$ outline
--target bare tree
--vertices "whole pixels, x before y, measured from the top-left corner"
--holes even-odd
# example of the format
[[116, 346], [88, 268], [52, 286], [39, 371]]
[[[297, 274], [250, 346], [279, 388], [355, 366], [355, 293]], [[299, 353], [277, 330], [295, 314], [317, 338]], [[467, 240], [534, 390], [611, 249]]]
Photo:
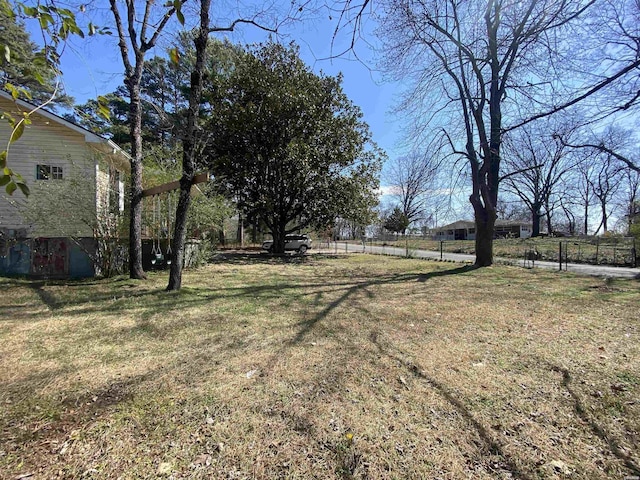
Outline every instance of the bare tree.
[[578, 220], [573, 210], [573, 205], [569, 202], [567, 202], [565, 198], [561, 198], [560, 203], [560, 207], [565, 216], [566, 222], [566, 229], [570, 236], [575, 236], [577, 232], [577, 222]]
[[[414, 80], [414, 86], [401, 106], [420, 121], [409, 135], [428, 137], [440, 130], [451, 143], [452, 151], [467, 161], [471, 173], [472, 191], [470, 198], [476, 218], [476, 265], [489, 265], [492, 261], [492, 238], [498, 187], [502, 135], [538, 119], [548, 117], [578, 104], [588, 105], [592, 118], [599, 119], [637, 107], [639, 103], [638, 74], [640, 67], [640, 49], [639, 34], [640, 4], [635, 0], [590, 0], [584, 2], [571, 2], [567, 0], [532, 0], [518, 1], [492, 0], [446, 1], [428, 0], [379, 0], [384, 7], [379, 32], [385, 41], [386, 67], [400, 78]], [[364, 30], [364, 17], [373, 9], [371, 0], [343, 0], [339, 25], [352, 31], [351, 50]]]
[[637, 215], [638, 203], [640, 199], [640, 172], [630, 169], [624, 169], [622, 175], [623, 181], [621, 187], [622, 187], [623, 195], [621, 199], [621, 208], [620, 210], [624, 212], [623, 216], [626, 221], [626, 233], [631, 235], [632, 226]]
[[578, 149], [588, 149], [595, 150], [610, 156], [624, 164], [628, 168], [640, 174], [640, 163], [629, 156], [625, 155], [610, 144], [607, 144], [605, 140], [601, 140], [596, 143], [570, 143], [567, 139], [560, 137], [561, 140], [565, 146]]
[[[418, 116], [428, 112], [423, 125], [439, 125], [453, 152], [465, 159], [471, 174], [472, 192], [469, 198], [474, 211], [476, 226], [476, 266], [492, 265], [493, 260], [493, 239], [500, 177], [503, 119], [506, 114], [516, 115], [518, 103], [534, 95], [535, 86], [526, 83], [534, 77], [534, 64], [543, 55], [551, 55], [553, 42], [566, 25], [578, 18], [593, 2], [578, 4], [563, 0], [508, 2], [501, 0], [471, 0], [466, 2], [426, 0], [390, 0], [381, 29], [385, 43], [388, 68], [403, 77], [413, 75], [415, 86], [403, 105]], [[455, 125], [463, 126], [460, 132]]]
[[611, 155], [599, 155], [595, 157], [596, 161], [592, 163], [587, 172], [586, 180], [589, 184], [594, 197], [597, 201], [601, 212], [601, 219], [598, 227], [595, 231], [596, 236], [602, 227], [604, 233], [608, 232], [608, 222], [612, 201], [619, 188], [620, 178], [622, 171]]
[[608, 229], [608, 219], [611, 209], [611, 205], [616, 194], [630, 195], [622, 201], [623, 216], [627, 219], [635, 201], [640, 169], [632, 153], [637, 144], [631, 131], [622, 129], [615, 126], [610, 126], [606, 130], [596, 133], [583, 127], [583, 133], [587, 138], [573, 140], [562, 134], [555, 137], [563, 146], [573, 149], [581, 154], [585, 160], [579, 169], [580, 177], [577, 190], [581, 193], [584, 210], [585, 223], [583, 231], [587, 235], [587, 228], [589, 204], [593, 200], [597, 200], [602, 214], [601, 220], [597, 232], [601, 228]]
[[587, 158], [578, 165], [574, 193], [576, 194], [577, 200], [574, 204], [579, 205], [582, 209], [582, 214], [581, 216], [583, 223], [581, 230], [584, 235], [588, 235], [589, 231], [589, 216], [590, 208], [595, 198], [593, 192], [592, 183], [590, 179], [593, 166], [593, 156]]
[[420, 153], [415, 151], [404, 156], [400, 156], [387, 163], [386, 180], [387, 185], [391, 187], [392, 194], [397, 200], [404, 215], [410, 224], [424, 218], [430, 198], [435, 194], [439, 162], [432, 152]]
[[504, 161], [503, 166], [507, 173], [501, 179], [505, 185], [506, 190], [514, 194], [524, 202], [529, 209], [532, 222], [532, 236], [540, 236], [540, 224], [544, 208], [550, 223], [554, 195], [560, 194], [558, 187], [567, 174], [576, 164], [577, 160], [571, 157], [571, 150], [558, 140], [559, 136], [568, 137], [575, 128], [567, 125], [562, 125], [555, 127], [547, 121], [524, 126], [517, 131], [512, 132], [505, 138]]
[[557, 43], [547, 61], [542, 57], [533, 58], [543, 65], [548, 65], [547, 74], [533, 76], [528, 82], [539, 80], [536, 93], [519, 107], [524, 113], [520, 120], [511, 124], [506, 130], [515, 129], [538, 119], [548, 117], [577, 105], [588, 110], [590, 123], [618, 121], [623, 118], [633, 116], [640, 106], [640, 41], [640, 3], [636, 0], [599, 0], [590, 3], [596, 8], [589, 8], [588, 15], [584, 15], [570, 26], [570, 34], [563, 38], [561, 50]]

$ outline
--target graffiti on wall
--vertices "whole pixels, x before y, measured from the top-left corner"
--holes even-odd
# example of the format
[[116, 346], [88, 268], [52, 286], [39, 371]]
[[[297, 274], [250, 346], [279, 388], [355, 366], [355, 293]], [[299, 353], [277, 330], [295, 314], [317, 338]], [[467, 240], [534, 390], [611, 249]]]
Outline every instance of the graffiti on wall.
[[68, 274], [68, 247], [66, 238], [37, 238], [33, 240], [32, 258], [31, 273], [35, 275], [50, 276], [64, 276]]

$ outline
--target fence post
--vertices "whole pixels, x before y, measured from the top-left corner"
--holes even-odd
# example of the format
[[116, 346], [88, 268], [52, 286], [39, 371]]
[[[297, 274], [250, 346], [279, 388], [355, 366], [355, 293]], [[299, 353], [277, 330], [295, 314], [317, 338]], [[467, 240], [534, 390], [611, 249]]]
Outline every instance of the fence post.
[[443, 245], [444, 241], [441, 240], [440, 243], [440, 259], [442, 262], [443, 258]]
[[559, 269], [561, 272], [562, 268], [562, 241], [560, 241], [559, 244]]

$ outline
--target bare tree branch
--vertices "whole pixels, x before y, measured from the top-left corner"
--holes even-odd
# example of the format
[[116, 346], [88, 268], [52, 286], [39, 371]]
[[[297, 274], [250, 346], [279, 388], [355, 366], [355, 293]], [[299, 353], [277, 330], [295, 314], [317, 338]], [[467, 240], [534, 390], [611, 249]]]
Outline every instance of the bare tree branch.
[[[536, 120], [548, 117], [564, 110], [588, 98], [608, 86], [612, 84], [630, 72], [640, 67], [640, 58], [623, 68], [613, 75], [606, 78], [592, 87], [584, 93], [565, 103], [542, 113], [534, 115], [516, 124], [503, 129], [503, 134], [521, 127]], [[628, 102], [624, 105], [614, 109], [614, 111], [626, 110], [631, 107], [632, 103]], [[640, 92], [633, 98], [637, 99]]]
[[571, 144], [567, 142], [560, 136], [557, 136], [558, 140], [564, 145], [573, 148], [589, 148], [594, 149], [607, 154], [626, 164], [629, 168], [635, 171], [640, 173], [640, 166], [636, 165], [633, 161], [626, 157], [605, 146], [603, 143], [597, 144], [592, 144], [588, 143], [584, 144]]

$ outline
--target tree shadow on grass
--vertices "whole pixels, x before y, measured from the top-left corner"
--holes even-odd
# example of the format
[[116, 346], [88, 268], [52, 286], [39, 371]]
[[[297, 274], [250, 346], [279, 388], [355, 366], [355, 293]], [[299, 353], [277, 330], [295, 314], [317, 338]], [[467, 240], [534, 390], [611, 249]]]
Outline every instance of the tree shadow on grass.
[[419, 282], [425, 282], [430, 279], [438, 277], [461, 274], [470, 272], [479, 269], [480, 267], [473, 265], [465, 265], [460, 267], [452, 269], [446, 270], [438, 270], [424, 274], [419, 274], [417, 280]]
[[[27, 283], [51, 312], [69, 308], [68, 316], [80, 316], [98, 313], [111, 314], [121, 314], [132, 308], [142, 308], [140, 315], [143, 320], [170, 309], [197, 307], [221, 299], [244, 298], [242, 297], [272, 299], [283, 298], [295, 290], [297, 296], [325, 294], [345, 290], [339, 298], [331, 302], [311, 320], [305, 323], [310, 328], [359, 291], [365, 291], [372, 298], [372, 294], [366, 290], [372, 286], [414, 281], [423, 282], [436, 277], [468, 273], [475, 269], [471, 266], [436, 271], [423, 274], [394, 274], [358, 281], [338, 276], [343, 281], [302, 283], [296, 282], [278, 283], [262, 285], [232, 286], [214, 290], [206, 287], [185, 287], [179, 292], [165, 292], [163, 288], [151, 288], [143, 290], [131, 290], [132, 286], [125, 284], [116, 289], [105, 292], [85, 291], [82, 283], [68, 285], [62, 282], [46, 283], [42, 281]], [[67, 295], [57, 295], [46, 288], [50, 287], [69, 287], [74, 290]], [[244, 262], [243, 255], [233, 255], [232, 257]], [[20, 319], [29, 320], [29, 314], [25, 314]], [[144, 284], [135, 284], [135, 288], [144, 288]], [[253, 261], [257, 255], [248, 255]], [[36, 317], [39, 313], [35, 312], [30, 315]], [[303, 331], [299, 337], [305, 336]], [[10, 306], [4, 308], [11, 310]]]
[[[31, 470], [35, 471], [57, 460], [57, 456], [75, 441], [77, 432], [89, 427], [123, 404], [131, 400], [137, 387], [157, 374], [154, 370], [142, 374], [110, 381], [99, 388], [82, 393], [60, 392], [54, 397], [40, 396], [31, 391], [28, 396], [18, 399], [12, 395], [11, 403], [6, 405], [4, 418], [8, 423], [0, 422], [0, 443], [5, 451], [11, 457], [15, 457], [20, 469], [13, 472], [16, 476], [20, 471]], [[57, 376], [61, 372], [49, 372], [48, 376]], [[32, 387], [35, 378], [26, 380]]]
[[[297, 281], [267, 284], [232, 286], [213, 290], [207, 287], [187, 287], [179, 292], [166, 292], [161, 288], [150, 288], [142, 291], [126, 289], [126, 284], [118, 289], [105, 292], [83, 291], [82, 284], [77, 284], [78, 289], [67, 297], [54, 295], [43, 282], [34, 282], [30, 285], [45, 305], [52, 311], [62, 311], [67, 318], [81, 318], [99, 313], [108, 320], [109, 316], [128, 314], [134, 309], [135, 325], [117, 332], [108, 329], [98, 335], [108, 341], [119, 341], [129, 333], [163, 339], [170, 335], [177, 335], [185, 326], [184, 322], [163, 323], [158, 325], [152, 321], [156, 316], [175, 311], [184, 311], [209, 305], [214, 307], [201, 318], [204, 323], [225, 321], [215, 310], [216, 301], [234, 301], [248, 299], [259, 304], [267, 302], [280, 301], [284, 308], [290, 302], [306, 296], [312, 298], [309, 304], [314, 306], [313, 312], [308, 319], [303, 318], [298, 324], [299, 329], [289, 341], [284, 342], [275, 354], [274, 359], [286, 349], [303, 341], [310, 331], [344, 304], [350, 302], [362, 292], [372, 303], [379, 293], [373, 288], [402, 283], [425, 282], [433, 278], [468, 273], [475, 269], [471, 265], [456, 268], [416, 274], [391, 274], [369, 278], [351, 278], [340, 276], [332, 280], [301, 283]], [[326, 303], [321, 301], [324, 296], [338, 297]], [[96, 335], [95, 330], [86, 334], [92, 337]], [[28, 320], [28, 315], [22, 315], [21, 320]], [[242, 261], [244, 255], [234, 255]], [[54, 287], [65, 286], [55, 282]], [[30, 314], [37, 318], [38, 312]], [[144, 288], [144, 284], [134, 286]], [[250, 255], [252, 259], [257, 255]]]
[[43, 281], [35, 281], [29, 285], [47, 307], [50, 311], [54, 311], [62, 307], [64, 305], [57, 302], [56, 297], [44, 288], [48, 284]]
[[504, 446], [499, 440], [476, 419], [472, 413], [463, 403], [459, 398], [459, 395], [452, 391], [445, 385], [426, 373], [426, 372], [413, 362], [408, 362], [404, 354], [398, 350], [398, 354], [389, 351], [380, 341], [376, 332], [373, 332], [370, 338], [371, 342], [376, 346], [382, 356], [384, 355], [402, 365], [417, 379], [426, 383], [431, 387], [450, 404], [455, 408], [455, 409], [476, 432], [478, 436], [482, 441], [489, 452], [494, 455], [498, 455], [503, 461], [502, 467], [508, 470], [512, 478], [523, 480], [533, 480], [537, 475], [524, 471], [510, 455], [505, 451]]
[[[215, 310], [215, 300], [222, 298], [240, 299], [262, 297], [268, 299], [283, 297], [283, 290], [294, 296], [309, 295], [317, 297], [318, 293], [336, 296], [335, 300], [325, 304], [316, 302], [315, 306], [322, 309], [312, 314], [310, 319], [299, 323], [299, 328], [288, 342], [284, 342], [279, 350], [271, 358], [275, 361], [292, 346], [303, 341], [309, 332], [341, 306], [361, 293], [366, 294], [369, 300], [374, 301], [379, 292], [372, 287], [402, 283], [424, 282], [431, 278], [468, 272], [470, 268], [464, 267], [424, 274], [391, 274], [374, 278], [356, 279], [341, 278], [334, 281], [319, 281], [311, 283], [288, 282], [265, 285], [233, 286], [214, 291], [208, 288], [190, 287], [182, 293], [168, 293], [156, 288], [140, 291], [118, 291], [115, 299], [112, 291], [96, 294], [89, 289], [85, 295], [70, 297], [71, 302], [58, 298], [46, 289], [47, 283], [35, 283], [32, 288], [44, 304], [53, 310], [63, 310], [68, 307], [77, 307], [64, 312], [65, 316], [84, 316], [96, 313], [118, 314], [135, 306], [136, 302], [152, 296], [154, 303], [135, 314], [136, 322], [134, 333], [161, 337], [166, 333], [147, 323], [149, 317], [169, 309], [186, 309], [211, 304]], [[65, 398], [57, 406], [62, 413], [59, 421], [52, 422], [51, 428], [39, 428], [33, 436], [24, 438], [15, 446], [18, 450], [33, 445], [43, 445], [47, 439], [65, 439], [74, 428], [81, 428], [91, 420], [107, 415], [109, 411], [121, 403], [129, 401], [139, 385], [152, 378], [159, 373], [152, 369], [143, 374], [120, 380], [108, 380], [102, 387], [81, 395], [72, 391], [60, 392]], [[313, 428], [312, 418], [301, 412], [286, 420], [293, 430], [312, 439], [322, 442]], [[37, 400], [38, 394], [30, 380], [26, 379], [17, 386], [21, 393], [29, 393]], [[332, 375], [331, 384], [343, 382], [341, 365], [336, 364], [326, 375]], [[212, 359], [205, 355], [201, 360], [190, 357], [188, 372], [192, 372], [192, 362], [201, 363], [203, 367]], [[345, 459], [337, 468], [348, 472], [356, 468]], [[242, 349], [230, 344], [222, 347], [230, 355], [234, 355]], [[168, 329], [179, 330], [185, 326], [181, 322], [174, 322]], [[195, 377], [206, 378], [206, 368]], [[104, 333], [105, 337], [113, 335], [113, 331]], [[324, 448], [338, 448], [338, 443]]]
[[464, 266], [462, 267], [445, 270], [438, 270], [423, 274], [395, 274], [389, 275], [351, 284], [338, 298], [331, 302], [324, 308], [309, 320], [301, 323], [302, 328], [298, 332], [294, 338], [290, 340], [289, 345], [299, 343], [317, 323], [328, 317], [328, 315], [338, 308], [344, 303], [361, 292], [365, 293], [370, 300], [375, 299], [375, 294], [369, 288], [374, 287], [415, 281], [423, 283], [432, 278], [468, 273], [478, 268], [474, 266]]
[[[281, 254], [272, 254], [265, 252], [257, 251], [233, 251], [231, 252], [221, 252], [216, 254], [209, 263], [213, 264], [234, 265], [243, 265], [266, 264], [272, 265], [283, 264], [302, 264], [311, 262], [315, 259], [320, 258], [320, 254], [299, 254], [294, 252]], [[325, 255], [321, 257], [327, 258]]]
[[562, 385], [570, 395], [574, 404], [574, 409], [576, 413], [584, 423], [588, 425], [595, 435], [599, 437], [609, 448], [612, 453], [636, 476], [640, 475], [640, 467], [633, 457], [627, 453], [622, 449], [619, 441], [613, 434], [609, 433], [600, 425], [594, 419], [589, 413], [583, 402], [572, 386], [572, 376], [568, 369], [544, 362], [548, 364], [551, 370], [562, 375]]

